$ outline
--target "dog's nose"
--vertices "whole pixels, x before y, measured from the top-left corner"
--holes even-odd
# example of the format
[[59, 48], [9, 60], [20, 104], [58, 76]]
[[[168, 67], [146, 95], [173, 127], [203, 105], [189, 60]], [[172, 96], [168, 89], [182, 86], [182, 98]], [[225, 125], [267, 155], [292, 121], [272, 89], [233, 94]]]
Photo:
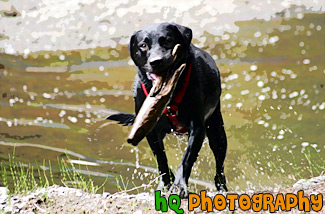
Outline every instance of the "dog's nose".
[[156, 66], [161, 64], [163, 60], [161, 57], [155, 57], [151, 59], [150, 58], [150, 62], [149, 60], [151, 66]]

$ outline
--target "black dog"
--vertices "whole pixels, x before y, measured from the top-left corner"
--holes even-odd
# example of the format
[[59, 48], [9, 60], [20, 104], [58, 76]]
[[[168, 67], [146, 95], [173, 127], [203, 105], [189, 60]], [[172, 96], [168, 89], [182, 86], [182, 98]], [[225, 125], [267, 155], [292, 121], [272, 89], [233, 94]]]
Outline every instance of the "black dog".
[[[158, 164], [159, 172], [162, 177], [157, 190], [161, 190], [165, 187], [169, 188], [173, 184], [171, 191], [181, 190], [178, 192], [183, 198], [188, 195], [187, 185], [193, 165], [197, 158], [205, 136], [207, 136], [216, 161], [216, 169], [215, 184], [218, 190], [223, 191], [227, 191], [225, 175], [224, 174], [224, 163], [227, 147], [227, 140], [222, 117], [220, 110], [220, 96], [221, 92], [220, 75], [219, 71], [212, 57], [207, 53], [191, 44], [192, 36], [192, 29], [172, 23], [163, 23], [161, 24], [155, 24], [133, 34], [130, 41], [129, 48], [131, 57], [137, 67], [137, 73], [134, 84], [135, 102], [135, 111], [137, 114], [146, 97], [146, 92], [150, 91], [153, 80], [164, 72], [178, 68], [181, 64], [186, 63], [186, 67], [178, 82], [171, 101], [168, 107], [175, 106], [177, 108], [170, 108], [161, 117], [156, 125], [146, 137], [149, 144], [157, 160]], [[173, 173], [169, 168], [163, 143], [163, 139], [167, 133], [176, 132], [183, 134], [187, 131], [188, 137], [188, 143], [187, 148], [178, 169], [175, 178]], [[136, 115], [120, 113], [121, 114], [110, 115], [107, 119], [115, 120], [125, 125], [132, 125]], [[177, 60], [173, 61], [173, 48], [180, 43], [180, 48]]]

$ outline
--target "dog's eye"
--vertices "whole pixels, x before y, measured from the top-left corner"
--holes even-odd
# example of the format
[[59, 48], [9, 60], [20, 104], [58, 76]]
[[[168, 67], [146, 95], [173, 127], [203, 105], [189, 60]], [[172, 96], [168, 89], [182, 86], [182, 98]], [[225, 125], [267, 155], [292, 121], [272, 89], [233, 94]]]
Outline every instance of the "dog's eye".
[[165, 46], [170, 46], [172, 43], [172, 41], [170, 40], [165, 40], [164, 43]]
[[146, 50], [148, 48], [147, 44], [143, 43], [140, 45], [140, 47], [142, 50]]

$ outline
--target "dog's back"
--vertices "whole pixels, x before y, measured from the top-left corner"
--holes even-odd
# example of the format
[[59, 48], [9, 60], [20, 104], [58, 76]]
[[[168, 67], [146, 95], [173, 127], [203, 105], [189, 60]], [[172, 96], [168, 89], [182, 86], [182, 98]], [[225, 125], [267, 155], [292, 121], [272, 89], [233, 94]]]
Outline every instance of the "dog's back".
[[[169, 106], [176, 105], [177, 112], [169, 112], [178, 120], [180, 125], [184, 126], [188, 130], [189, 140], [188, 145], [175, 177], [171, 170], [169, 169], [163, 143], [163, 139], [165, 135], [175, 128], [168, 114], [162, 115], [157, 124], [147, 136], [148, 142], [154, 154], [157, 159], [159, 171], [162, 177], [158, 187], [160, 190], [173, 184], [172, 191], [178, 189], [181, 196], [186, 197], [188, 193], [187, 186], [192, 167], [197, 157], [205, 137], [207, 136], [216, 161], [216, 170], [215, 183], [218, 190], [223, 190], [227, 191], [226, 180], [224, 174], [224, 163], [227, 147], [227, 141], [224, 129], [222, 116], [220, 110], [220, 96], [221, 92], [220, 73], [212, 57], [206, 52], [198, 48], [191, 44], [192, 32], [189, 28], [179, 25], [171, 23], [164, 23], [157, 25], [157, 24], [136, 32], [131, 36], [129, 48], [131, 57], [137, 68], [137, 75], [134, 82], [135, 102], [135, 112], [138, 112], [146, 97], [145, 90], [149, 91], [152, 86], [153, 76], [162, 75], [162, 72], [168, 72], [181, 64], [186, 63], [186, 70], [179, 79], [173, 97], [177, 97], [180, 91], [184, 91], [184, 95], [181, 96], [180, 102], [175, 104], [175, 99], [171, 99]], [[108, 119], [115, 120], [124, 125], [132, 125], [136, 116], [135, 114], [125, 114], [122, 113], [109, 116]], [[180, 45], [181, 55], [180, 53], [176, 61], [174, 62], [172, 51], [176, 44]], [[183, 89], [186, 84], [186, 90]]]

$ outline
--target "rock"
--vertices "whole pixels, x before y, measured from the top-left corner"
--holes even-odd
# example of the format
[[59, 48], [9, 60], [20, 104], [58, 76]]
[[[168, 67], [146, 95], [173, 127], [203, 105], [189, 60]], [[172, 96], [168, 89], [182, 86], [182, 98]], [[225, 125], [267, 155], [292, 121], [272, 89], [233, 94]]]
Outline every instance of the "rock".
[[7, 214], [11, 214], [12, 212], [12, 208], [8, 206], [9, 207], [5, 207], [2, 211], [3, 211], [3, 213]]
[[81, 190], [77, 190], [76, 192], [76, 196], [79, 197], [81, 197], [83, 194]]
[[316, 184], [317, 184], [321, 183], [325, 181], [325, 176], [320, 176], [316, 177], [309, 179], [309, 182], [315, 185]]
[[0, 187], [0, 204], [4, 203], [8, 197], [8, 189], [5, 187]]
[[27, 203], [22, 201], [16, 205], [19, 210], [23, 210], [21, 209], [24, 208]]
[[306, 182], [306, 180], [305, 179], [301, 179], [293, 185], [293, 188], [298, 189], [303, 188], [303, 187]]
[[0, 15], [6, 17], [15, 17], [20, 15], [20, 14], [16, 8], [10, 3], [8, 2], [4, 2], [0, 1]]
[[312, 186], [314, 186], [321, 183], [325, 181], [325, 176], [317, 176], [319, 177], [314, 177], [308, 180], [302, 179], [301, 179], [293, 185], [293, 188], [298, 189], [307, 189], [311, 187]]
[[111, 194], [108, 192], [104, 192], [103, 194], [103, 198], [104, 196], [105, 198], [110, 196]]

